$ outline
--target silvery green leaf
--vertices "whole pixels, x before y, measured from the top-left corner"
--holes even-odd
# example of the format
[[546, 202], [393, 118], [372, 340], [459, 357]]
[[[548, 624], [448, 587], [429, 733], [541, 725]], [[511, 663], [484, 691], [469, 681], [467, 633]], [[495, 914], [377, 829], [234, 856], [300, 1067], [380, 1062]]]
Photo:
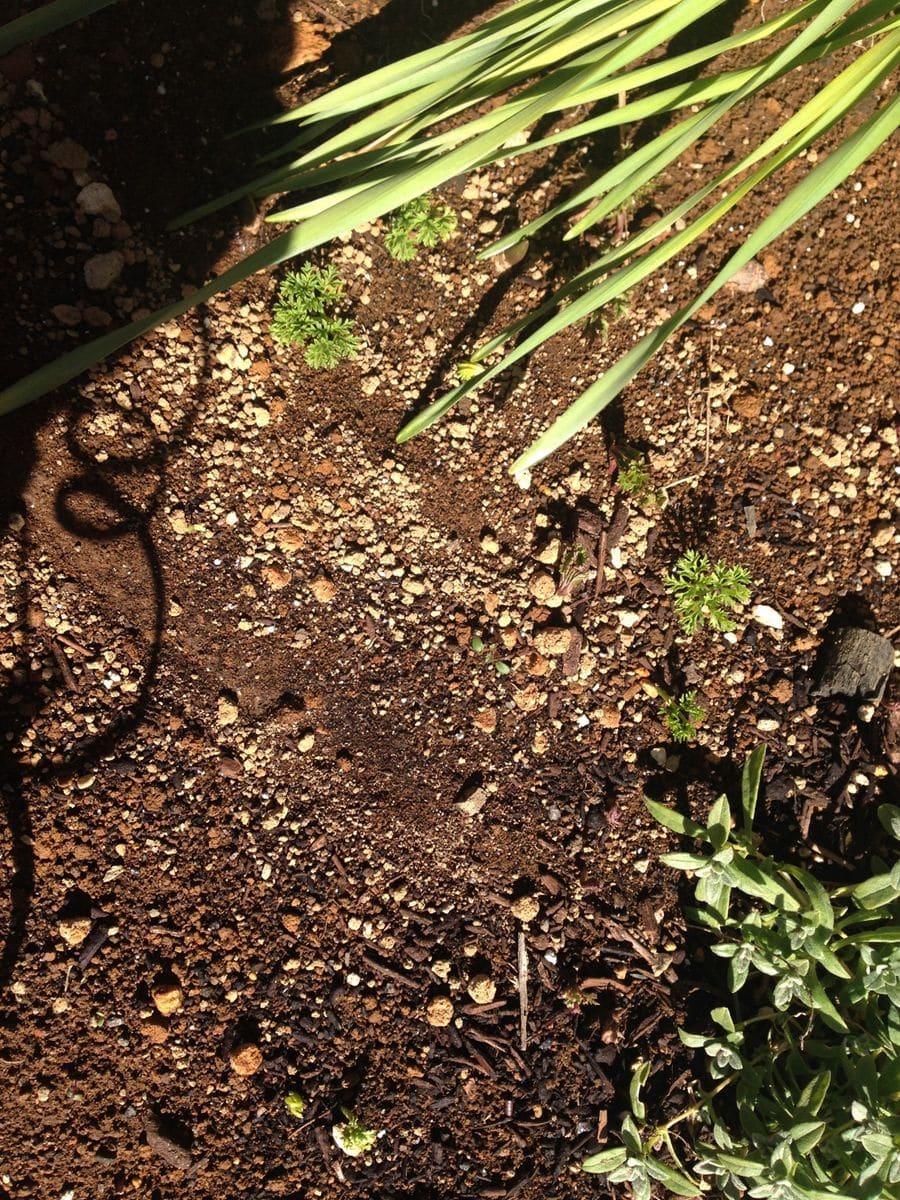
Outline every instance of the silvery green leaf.
[[878, 818], [885, 830], [895, 838], [900, 840], [900, 808], [892, 804], [885, 803], [880, 805], [877, 810]]
[[702, 826], [671, 808], [645, 796], [644, 801], [645, 805], [651, 814], [660, 824], [674, 832], [690, 837], [703, 837], [706, 833]]
[[707, 825], [706, 835], [716, 851], [720, 851], [727, 843], [731, 828], [731, 814], [727, 796], [721, 795], [713, 805], [709, 813]]
[[682, 870], [697, 871], [709, 865], [709, 860], [699, 855], [676, 852], [661, 856], [661, 862], [675, 869]]
[[710, 1015], [712, 1020], [730, 1033], [735, 1032], [735, 1027], [732, 1015], [729, 1009], [723, 1006], [711, 1010]]
[[664, 1184], [667, 1190], [679, 1196], [688, 1197], [694, 1197], [700, 1194], [700, 1187], [693, 1181], [685, 1175], [678, 1172], [667, 1164], [651, 1157], [647, 1162], [647, 1170], [650, 1177]]
[[581, 1169], [588, 1173], [608, 1173], [623, 1165], [627, 1157], [627, 1150], [623, 1147], [618, 1147], [602, 1151], [588, 1157], [581, 1163]]
[[746, 761], [742, 773], [741, 797], [744, 828], [747, 833], [751, 832], [756, 810], [762, 771], [766, 750], [765, 745], [760, 745], [753, 750]]
[[638, 1129], [631, 1115], [626, 1114], [622, 1121], [621, 1130], [622, 1139], [626, 1147], [633, 1155], [642, 1156], [643, 1152], [643, 1147]]

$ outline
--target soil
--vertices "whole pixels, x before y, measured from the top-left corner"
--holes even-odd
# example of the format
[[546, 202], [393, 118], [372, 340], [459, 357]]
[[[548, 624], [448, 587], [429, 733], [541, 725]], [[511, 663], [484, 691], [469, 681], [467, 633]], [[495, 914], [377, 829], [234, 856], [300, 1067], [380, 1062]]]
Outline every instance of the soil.
[[[890, 144], [764, 256], [755, 290], [724, 292], [645, 370], [615, 409], [517, 486], [506, 467], [549, 418], [705, 277], [732, 243], [733, 229], [647, 286], [605, 336], [571, 330], [420, 439], [398, 448], [392, 439], [407, 413], [434, 395], [479, 336], [543, 294], [565, 264], [551, 237], [500, 276], [474, 256], [491, 232], [533, 215], [533, 164], [502, 165], [447, 190], [461, 233], [407, 266], [390, 262], [377, 228], [363, 229], [321, 255], [340, 267], [365, 347], [356, 361], [318, 374], [268, 335], [276, 277], [259, 277], [130, 347], [111, 363], [2, 423], [0, 657], [3, 945], [0, 975], [0, 1196], [21, 1199], [141, 1196], [589, 1197], [605, 1192], [577, 1163], [615, 1127], [635, 1059], [653, 1059], [649, 1095], [658, 1112], [677, 1109], [691, 1068], [676, 1028], [702, 1020], [717, 985], [687, 948], [677, 880], [657, 859], [672, 839], [644, 811], [644, 792], [700, 809], [734, 782], [746, 752], [767, 743], [762, 832], [833, 872], [864, 856], [873, 807], [896, 787], [894, 709], [814, 694], [816, 663], [834, 628], [857, 623], [895, 638], [900, 625], [897, 432], [898, 160]], [[232, 261], [264, 235], [232, 213], [173, 236], [165, 221], [249, 170], [254, 145], [223, 137], [300, 95], [445, 37], [485, 6], [349, 3], [146, 4], [130, 0], [2, 61], [2, 383]], [[661, 580], [688, 547], [749, 568], [754, 592], [733, 634], [681, 633]], [[808, 76], [779, 87], [693, 156], [723, 161], [794, 108], [818, 83]], [[676, 747], [660, 719], [660, 692], [694, 688], [707, 714], [696, 743]], [[615, 482], [624, 447], [645, 452], [666, 505], [635, 502]], [[345, 1108], [381, 1136], [361, 1158], [343, 1156], [330, 1135]], [[118, 250], [124, 270], [106, 291], [85, 288], [85, 260]], [[108, 184], [122, 215], [86, 216], [75, 199], [88, 181]], [[693, 176], [691, 155], [666, 177], [655, 205], [682, 198]], [[576, 152], [538, 166], [561, 189], [586, 165]], [[587, 578], [560, 597], [563, 557], [581, 546]], [[779, 197], [775, 184], [740, 214], [749, 226]], [[301, 1117], [284, 1106], [291, 1091], [307, 1101]]]

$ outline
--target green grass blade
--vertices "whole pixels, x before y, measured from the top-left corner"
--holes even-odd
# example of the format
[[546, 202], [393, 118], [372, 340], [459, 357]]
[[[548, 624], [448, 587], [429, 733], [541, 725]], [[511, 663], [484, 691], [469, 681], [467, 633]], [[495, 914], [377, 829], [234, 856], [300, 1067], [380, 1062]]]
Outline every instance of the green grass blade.
[[18, 46], [35, 40], [65, 26], [89, 17], [94, 13], [117, 2], [117, 0], [54, 0], [0, 27], [0, 57]]
[[615, 364], [613, 368], [597, 381], [542, 435], [519, 457], [510, 469], [513, 474], [533, 466], [562, 445], [591, 420], [620, 392], [678, 328], [706, 303], [735, 272], [801, 218], [838, 186], [885, 141], [895, 133], [900, 123], [900, 96], [896, 96], [845, 140], [839, 148], [815, 167], [761, 223], [698, 296], [671, 318], [643, 339]]

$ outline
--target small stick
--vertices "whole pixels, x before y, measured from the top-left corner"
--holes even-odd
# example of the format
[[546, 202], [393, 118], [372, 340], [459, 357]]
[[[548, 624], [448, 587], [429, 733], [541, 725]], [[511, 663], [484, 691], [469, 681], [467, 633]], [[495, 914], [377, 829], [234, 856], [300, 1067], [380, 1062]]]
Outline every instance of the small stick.
[[520, 930], [518, 934], [518, 985], [520, 1016], [520, 1049], [524, 1052], [527, 1048], [527, 1030], [528, 1002], [527, 985], [528, 963], [524, 930]]
[[63, 651], [55, 639], [50, 641], [50, 648], [65, 685], [68, 690], [75, 691], [79, 690], [79, 686], [71, 670], [67, 659]]

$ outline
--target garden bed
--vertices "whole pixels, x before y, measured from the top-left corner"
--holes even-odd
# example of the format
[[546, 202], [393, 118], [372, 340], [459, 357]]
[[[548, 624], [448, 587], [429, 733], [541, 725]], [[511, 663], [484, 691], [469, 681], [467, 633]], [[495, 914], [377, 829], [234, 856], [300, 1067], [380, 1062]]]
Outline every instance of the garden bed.
[[[676, 307], [731, 244], [732, 232], [647, 285], [605, 335], [572, 329], [419, 439], [397, 448], [392, 439], [411, 410], [436, 393], [485, 328], [497, 329], [557, 278], [562, 250], [549, 240], [500, 270], [474, 257], [491, 233], [533, 213], [533, 168], [523, 159], [446, 188], [460, 231], [448, 244], [396, 265], [374, 226], [316, 256], [341, 271], [363, 345], [357, 360], [319, 373], [269, 335], [276, 276], [259, 277], [136, 343], [101, 371], [6, 419], [0, 431], [2, 788], [3, 985], [0, 1025], [0, 1197], [154, 1196], [589, 1197], [604, 1187], [576, 1167], [616, 1123], [635, 1058], [657, 1063], [646, 1093], [661, 1112], [684, 1096], [691, 1059], [676, 1029], [705, 1020], [711, 985], [687, 945], [676, 875], [657, 861], [674, 840], [644, 810], [643, 793], [706, 808], [756, 743], [768, 743], [762, 834], [836, 873], [867, 852], [857, 833], [895, 783], [884, 709], [861, 721], [854, 701], [812, 695], [816, 657], [838, 624], [863, 624], [894, 637], [900, 625], [896, 381], [898, 162], [890, 144], [764, 256], [757, 287], [723, 292], [650, 365], [610, 412], [518, 486], [506, 469], [531, 438], [650, 323]], [[233, 182], [248, 146], [221, 137], [299, 94], [442, 38], [479, 6], [330, 4], [147, 5], [127, 1], [0, 64], [3, 75], [2, 382], [217, 270], [266, 236], [247, 213], [167, 236], [165, 220]], [[681, 633], [662, 580], [688, 548], [749, 569], [753, 593], [733, 633]], [[774, 89], [768, 103], [695, 152], [725, 160], [805, 97]], [[661, 691], [695, 690], [706, 715], [697, 742], [675, 746], [660, 716]], [[666, 504], [626, 496], [615, 482], [624, 451], [643, 453]], [[343, 1157], [330, 1136], [344, 1106], [381, 1135], [367, 1157]], [[124, 261], [111, 289], [87, 290], [83, 263], [116, 252]], [[86, 215], [76, 198], [88, 181], [107, 183], [121, 214]], [[559, 565], [581, 546], [586, 578], [558, 603]], [[575, 154], [553, 160], [554, 187], [576, 179], [584, 163]], [[668, 201], [690, 188], [690, 156], [666, 182]], [[779, 195], [774, 186], [740, 213], [749, 224]], [[301, 1118], [284, 1107], [291, 1091], [307, 1101]], [[319, 57], [280, 74], [307, 46]]]

